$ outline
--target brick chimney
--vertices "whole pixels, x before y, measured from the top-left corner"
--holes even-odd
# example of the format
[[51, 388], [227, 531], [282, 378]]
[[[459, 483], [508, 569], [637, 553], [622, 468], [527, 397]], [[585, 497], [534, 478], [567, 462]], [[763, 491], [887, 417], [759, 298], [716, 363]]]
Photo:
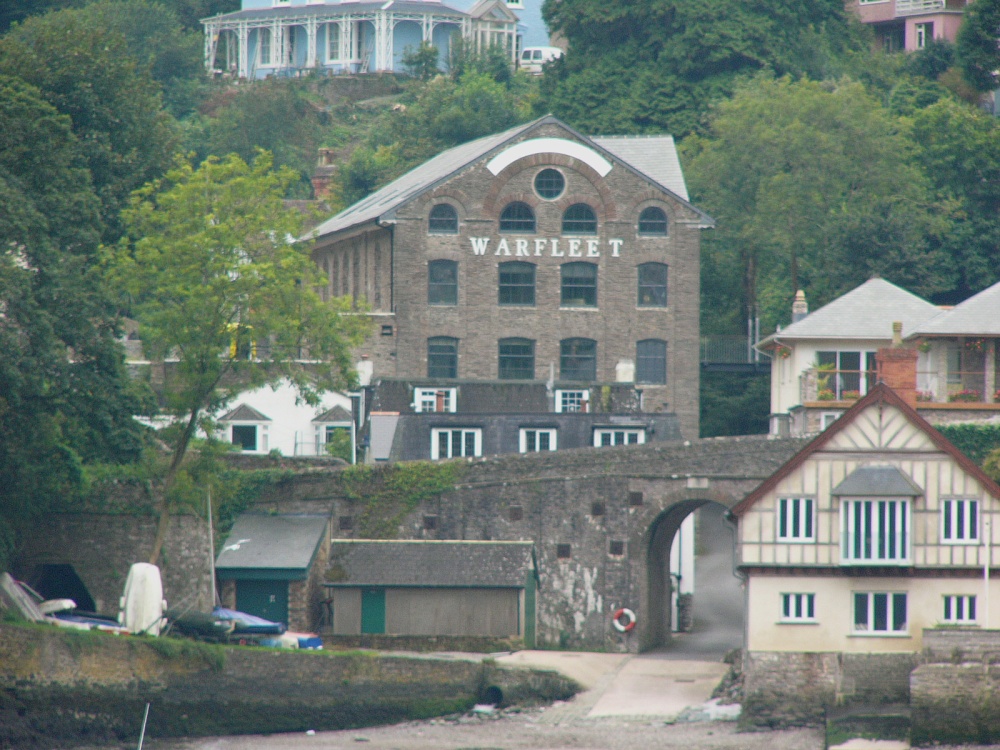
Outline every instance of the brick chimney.
[[893, 346], [879, 349], [876, 354], [877, 380], [884, 383], [895, 391], [907, 404], [916, 410], [917, 376], [917, 364], [918, 354], [916, 349], [902, 347], [902, 323], [896, 320], [893, 324]]
[[330, 194], [330, 184], [337, 168], [336, 149], [332, 148], [320, 148], [318, 154], [317, 167], [311, 179], [314, 191], [314, 195], [317, 200], [325, 199]]

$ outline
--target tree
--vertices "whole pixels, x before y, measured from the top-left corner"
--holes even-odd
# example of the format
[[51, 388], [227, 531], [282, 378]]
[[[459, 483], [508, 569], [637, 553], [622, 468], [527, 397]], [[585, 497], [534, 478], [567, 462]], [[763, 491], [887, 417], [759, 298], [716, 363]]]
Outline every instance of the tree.
[[74, 132], [86, 158], [94, 189], [100, 199], [105, 241], [120, 237], [119, 214], [132, 191], [159, 175], [169, 165], [175, 138], [169, 115], [162, 111], [158, 87], [148, 74], [138, 68], [122, 35], [95, 25], [81, 24], [74, 11], [62, 11], [26, 20], [0, 40], [0, 74], [14, 76], [38, 88], [45, 100], [69, 118]]
[[913, 142], [917, 145], [916, 159], [924, 167], [941, 205], [953, 204], [956, 218], [951, 230], [939, 240], [940, 251], [953, 259], [958, 279], [948, 294], [936, 301], [955, 304], [1000, 280], [1000, 121], [978, 108], [949, 99], [943, 99], [913, 115]]
[[1000, 38], [1000, 0], [977, 0], [965, 9], [961, 27], [958, 32], [956, 55], [966, 81], [978, 91], [984, 93], [996, 90], [1000, 85], [1000, 47], [997, 42]]
[[94, 264], [101, 229], [100, 204], [92, 188], [82, 149], [71, 131], [69, 119], [45, 101], [38, 90], [18, 80], [0, 76], [0, 352], [0, 489], [0, 568], [5, 568], [21, 529], [49, 511], [69, 506], [82, 488], [84, 465], [91, 462], [127, 462], [136, 459], [143, 444], [143, 429], [132, 417], [143, 409], [124, 368], [115, 314]]
[[842, 55], [865, 47], [865, 36], [849, 21], [841, 0], [610, 0], [562, 0], [545, 4], [542, 11], [550, 29], [568, 39], [569, 53], [551, 66], [541, 83], [545, 108], [587, 132], [670, 132], [680, 136], [699, 129], [712, 101], [731, 95], [739, 79], [760, 71], [823, 78]]
[[429, 80], [441, 72], [438, 68], [439, 54], [438, 48], [429, 42], [422, 42], [416, 47], [407, 47], [404, 51], [402, 59], [403, 66], [409, 75], [423, 81]]
[[[925, 175], [914, 164], [914, 146], [904, 131], [904, 124], [891, 116], [857, 84], [848, 80], [826, 84], [759, 77], [741, 88], [733, 99], [719, 104], [707, 136], [685, 140], [686, 170], [695, 201], [717, 219], [717, 229], [703, 242], [705, 274], [724, 268], [739, 274], [738, 286], [725, 288], [705, 282], [704, 325], [711, 330], [720, 309], [726, 311], [731, 324], [758, 310], [767, 328], [785, 320], [795, 290], [805, 288], [814, 307], [827, 302], [874, 275], [882, 275], [920, 294], [928, 295], [950, 287], [954, 280], [951, 262], [935, 240], [951, 228], [948, 214], [933, 201]], [[741, 301], [738, 312], [727, 300]]]
[[169, 521], [172, 489], [192, 439], [207, 413], [220, 408], [240, 391], [287, 378], [307, 401], [314, 401], [319, 390], [348, 387], [354, 380], [349, 349], [361, 341], [368, 327], [364, 315], [350, 315], [347, 299], [322, 300], [316, 290], [325, 281], [311, 258], [308, 243], [290, 241], [301, 232], [301, 215], [283, 205], [282, 197], [296, 175], [288, 168], [273, 169], [270, 155], [262, 151], [250, 166], [236, 155], [208, 159], [197, 167], [181, 162], [162, 179], [139, 190], [123, 216], [132, 241], [122, 241], [108, 258], [109, 275], [116, 288], [134, 300], [131, 308], [151, 357], [177, 357], [176, 383], [167, 395], [168, 411], [180, 420], [180, 428], [163, 481], [158, 529], [151, 560], [157, 561]]

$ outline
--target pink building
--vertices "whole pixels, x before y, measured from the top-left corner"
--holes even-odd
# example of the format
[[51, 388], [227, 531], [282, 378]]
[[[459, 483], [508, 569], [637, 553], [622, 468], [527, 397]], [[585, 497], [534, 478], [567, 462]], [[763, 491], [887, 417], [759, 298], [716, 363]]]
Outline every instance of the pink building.
[[848, 0], [847, 8], [857, 13], [862, 22], [873, 26], [880, 46], [884, 51], [912, 51], [924, 48], [932, 39], [945, 39], [951, 42], [955, 41], [967, 0]]

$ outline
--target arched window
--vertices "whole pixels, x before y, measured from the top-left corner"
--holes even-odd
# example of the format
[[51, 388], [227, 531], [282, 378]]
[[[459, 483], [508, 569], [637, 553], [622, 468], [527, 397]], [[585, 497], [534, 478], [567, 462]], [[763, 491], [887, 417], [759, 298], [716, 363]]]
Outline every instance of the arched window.
[[591, 382], [596, 381], [596, 340], [581, 338], [571, 338], [560, 341], [560, 380]]
[[457, 262], [450, 260], [433, 260], [428, 265], [428, 303], [432, 305], [457, 305]]
[[506, 206], [500, 214], [499, 227], [499, 232], [520, 233], [534, 233], [536, 229], [535, 215], [531, 207], [522, 202], [512, 202]]
[[563, 233], [568, 234], [597, 234], [597, 217], [593, 210], [589, 205], [580, 203], [581, 204], [575, 204], [566, 209], [563, 215], [562, 228]]
[[581, 262], [565, 263], [561, 267], [561, 307], [597, 307], [597, 266], [591, 263]]
[[536, 176], [534, 182], [535, 192], [542, 198], [548, 200], [553, 200], [559, 197], [563, 192], [565, 188], [565, 179], [562, 174], [558, 170], [551, 168], [547, 168], [540, 171]]
[[638, 224], [638, 234], [641, 236], [666, 236], [668, 232], [668, 221], [665, 212], [659, 207], [651, 206], [642, 210], [639, 217]]
[[427, 370], [428, 378], [457, 378], [457, 361], [458, 339], [450, 337], [432, 337], [428, 339], [427, 361], [428, 365]]
[[668, 265], [660, 263], [647, 263], [638, 265], [638, 290], [637, 307], [667, 307], [667, 299]]
[[666, 384], [666, 373], [667, 341], [652, 339], [648, 339], [637, 342], [636, 347], [636, 383], [661, 385]]
[[515, 261], [499, 263], [498, 304], [504, 306], [533, 306], [535, 302], [535, 286], [536, 268], [534, 264]]
[[534, 380], [535, 362], [535, 341], [528, 339], [516, 338], [499, 339], [498, 346], [498, 375], [500, 379]]
[[452, 205], [445, 203], [439, 203], [432, 207], [429, 216], [429, 232], [432, 234], [458, 234], [458, 217], [456, 209]]

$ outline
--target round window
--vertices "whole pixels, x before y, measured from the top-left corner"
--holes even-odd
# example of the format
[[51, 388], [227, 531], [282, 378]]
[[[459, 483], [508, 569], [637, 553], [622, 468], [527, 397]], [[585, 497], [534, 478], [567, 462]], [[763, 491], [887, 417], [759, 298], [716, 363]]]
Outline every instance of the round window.
[[552, 200], [558, 198], [563, 192], [565, 188], [565, 179], [557, 169], [547, 168], [540, 171], [536, 176], [534, 182], [535, 191], [542, 199]]

